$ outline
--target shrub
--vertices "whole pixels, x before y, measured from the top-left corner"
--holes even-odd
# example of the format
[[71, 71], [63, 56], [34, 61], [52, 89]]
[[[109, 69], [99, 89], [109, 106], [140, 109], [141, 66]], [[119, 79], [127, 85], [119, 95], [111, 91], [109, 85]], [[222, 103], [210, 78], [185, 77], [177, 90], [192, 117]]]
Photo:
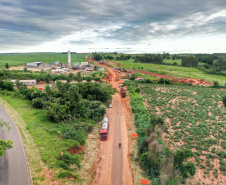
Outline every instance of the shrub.
[[224, 140], [223, 142], [222, 140], [221, 145], [223, 148], [224, 149], [226, 149], [226, 142]]
[[36, 98], [32, 100], [32, 106], [35, 108], [42, 109], [44, 105], [44, 102], [42, 98]]
[[59, 177], [57, 178], [62, 178], [69, 177], [67, 178], [72, 177], [78, 179], [79, 178], [78, 174], [72, 173], [74, 172], [66, 171], [64, 172], [59, 172], [57, 176]]
[[219, 86], [219, 82], [218, 81], [214, 81], [214, 82], [213, 86], [216, 87], [218, 87]]
[[226, 93], [222, 98], [223, 103], [226, 108]]

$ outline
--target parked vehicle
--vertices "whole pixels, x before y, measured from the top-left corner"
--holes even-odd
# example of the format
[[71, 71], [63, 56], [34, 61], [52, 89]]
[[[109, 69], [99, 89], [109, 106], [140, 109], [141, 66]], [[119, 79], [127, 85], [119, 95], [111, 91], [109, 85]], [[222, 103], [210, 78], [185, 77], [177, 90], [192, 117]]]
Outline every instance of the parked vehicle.
[[124, 88], [122, 87], [121, 86], [120, 91], [122, 97], [126, 97], [126, 92]]
[[107, 117], [103, 117], [105, 118], [103, 119], [101, 129], [99, 135], [100, 133], [100, 139], [103, 140], [108, 140], [109, 128], [109, 122]]

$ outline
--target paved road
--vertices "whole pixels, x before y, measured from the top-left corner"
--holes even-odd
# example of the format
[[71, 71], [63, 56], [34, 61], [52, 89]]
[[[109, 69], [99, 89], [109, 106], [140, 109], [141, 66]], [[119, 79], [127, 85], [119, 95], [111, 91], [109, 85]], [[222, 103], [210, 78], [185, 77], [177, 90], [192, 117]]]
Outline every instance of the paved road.
[[1, 127], [0, 130], [0, 139], [9, 140], [13, 140], [13, 148], [10, 149], [6, 151], [5, 155], [0, 158], [0, 185], [29, 185], [31, 184], [30, 175], [27, 162], [22, 142], [18, 133], [18, 131], [10, 115], [6, 112], [2, 106], [0, 106], [0, 119], [2, 118], [6, 122], [10, 123], [11, 130], [9, 131], [5, 131], [4, 134]]

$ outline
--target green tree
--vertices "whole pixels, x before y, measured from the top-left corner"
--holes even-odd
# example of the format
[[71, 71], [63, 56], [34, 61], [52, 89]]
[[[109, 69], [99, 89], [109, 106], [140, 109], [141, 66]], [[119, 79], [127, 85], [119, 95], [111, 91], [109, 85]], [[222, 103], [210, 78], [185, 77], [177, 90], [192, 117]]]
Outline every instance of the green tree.
[[[0, 157], [4, 155], [6, 150], [12, 148], [13, 141], [9, 140], [10, 141], [7, 141], [0, 139]], [[6, 122], [1, 119], [0, 120], [0, 127], [1, 127], [3, 128], [3, 132], [4, 132], [4, 127], [6, 127], [8, 131], [12, 128], [8, 125], [10, 124]]]
[[13, 141], [9, 140], [10, 141], [7, 141], [0, 139], [0, 157], [4, 155], [6, 150], [12, 148], [13, 146], [12, 147]]
[[219, 86], [219, 82], [218, 81], [214, 81], [214, 82], [213, 86], [216, 87], [218, 87]]
[[51, 93], [52, 91], [50, 86], [48, 85], [45, 86], [45, 91], [47, 96], [50, 101], [51, 101]]
[[182, 60], [181, 65], [185, 67], [191, 67], [199, 65], [198, 64], [198, 59], [196, 57], [190, 56], [186, 56], [182, 58]]
[[70, 82], [74, 79], [74, 74], [72, 73], [71, 72], [68, 76], [67, 81]]
[[8, 69], [9, 68], [9, 64], [7, 63], [5, 63], [5, 68]]

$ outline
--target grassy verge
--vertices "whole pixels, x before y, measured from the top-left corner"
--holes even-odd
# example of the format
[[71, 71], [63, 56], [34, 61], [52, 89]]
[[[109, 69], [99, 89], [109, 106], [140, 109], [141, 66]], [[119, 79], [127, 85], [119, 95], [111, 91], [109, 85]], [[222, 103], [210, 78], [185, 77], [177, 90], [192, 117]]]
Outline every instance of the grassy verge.
[[4, 96], [0, 97], [0, 103], [7, 111], [10, 114], [18, 128], [20, 132], [21, 137], [23, 142], [26, 153], [27, 158], [28, 160], [30, 172], [32, 178], [33, 184], [46, 184], [46, 182], [44, 178], [44, 174], [43, 169], [44, 166], [41, 160], [38, 149], [31, 135], [27, 129], [26, 128], [26, 124], [23, 119], [17, 111], [6, 101], [4, 99], [8, 100], [10, 97], [5, 96], [3, 97]]
[[[31, 170], [32, 178], [34, 184], [47, 184], [47, 182], [58, 180], [57, 181], [61, 184], [74, 182], [80, 179], [76, 178], [64, 179], [62, 180], [57, 177], [60, 174], [67, 174], [68, 172], [58, 166], [61, 153], [66, 151], [71, 148], [80, 146], [78, 142], [72, 139], [63, 139], [63, 133], [65, 133], [65, 129], [67, 128], [67, 124], [62, 122], [58, 123], [52, 123], [47, 119], [45, 110], [35, 109], [31, 106], [31, 101], [17, 98], [11, 96], [1, 95], [4, 100], [1, 99], [1, 102], [5, 102], [4, 104], [12, 108], [11, 110], [15, 109], [18, 113], [13, 112], [9, 112], [13, 117], [18, 125], [22, 135], [25, 144], [25, 148], [30, 166]], [[73, 177], [78, 177], [79, 167], [74, 165], [70, 167], [74, 170], [69, 173], [73, 173]], [[52, 169], [51, 176], [44, 174], [43, 170], [44, 166]]]

